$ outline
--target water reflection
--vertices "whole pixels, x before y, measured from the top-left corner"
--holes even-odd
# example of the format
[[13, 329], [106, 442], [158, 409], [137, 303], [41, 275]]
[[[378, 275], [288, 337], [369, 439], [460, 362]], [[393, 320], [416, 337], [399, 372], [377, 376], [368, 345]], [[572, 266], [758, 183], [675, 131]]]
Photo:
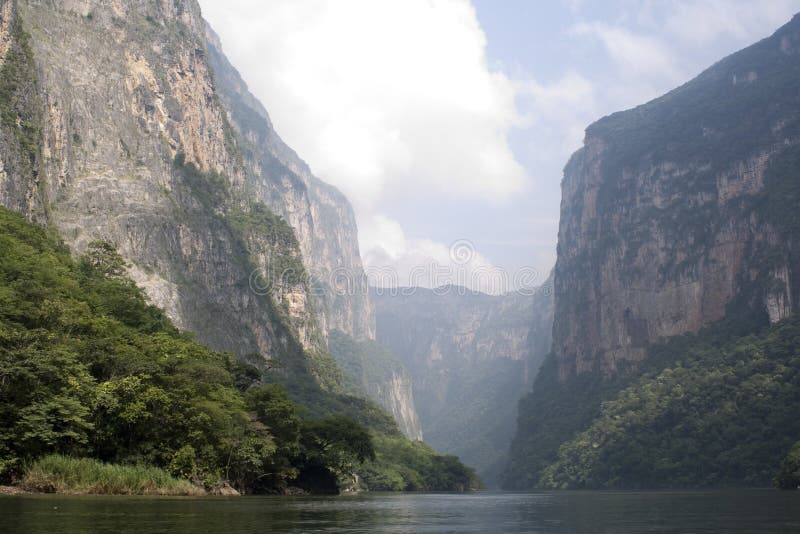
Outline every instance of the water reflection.
[[64, 533], [109, 532], [116, 534], [152, 532], [156, 533], [257, 532], [291, 533], [310, 532], [386, 533], [501, 532], [515, 533], [586, 532], [596, 533], [655, 532], [800, 532], [800, 494], [766, 491], [621, 493], [601, 492], [518, 494], [485, 493], [469, 495], [362, 495], [333, 498], [202, 498], [79, 497], [29, 496], [0, 498], [0, 532], [57, 534]]

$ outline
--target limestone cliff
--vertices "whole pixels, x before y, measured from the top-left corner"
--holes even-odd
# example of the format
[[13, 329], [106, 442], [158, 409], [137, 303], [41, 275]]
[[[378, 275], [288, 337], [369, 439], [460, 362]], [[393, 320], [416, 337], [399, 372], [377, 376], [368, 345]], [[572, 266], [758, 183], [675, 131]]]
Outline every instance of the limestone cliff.
[[400, 429], [407, 438], [414, 440], [423, 440], [423, 435], [415, 405], [412, 380], [407, 370], [394, 355], [376, 341], [365, 338], [355, 338], [341, 331], [335, 330], [330, 333], [329, 348], [337, 363], [343, 371], [345, 387], [353, 393], [372, 399], [392, 414]]
[[206, 31], [210, 61], [214, 71], [219, 96], [228, 110], [231, 123], [237, 132], [247, 168], [249, 192], [281, 216], [295, 229], [306, 268], [311, 275], [315, 290], [313, 294], [322, 333], [337, 329], [352, 336], [375, 339], [375, 319], [368, 296], [366, 280], [360, 259], [355, 218], [350, 204], [338, 190], [313, 176], [305, 162], [281, 140], [273, 128], [266, 109], [250, 92], [239, 74], [224, 56], [219, 39], [208, 25]]
[[[0, 5], [0, 203], [37, 221], [55, 225], [77, 253], [95, 238], [114, 242], [130, 265], [130, 274], [155, 304], [164, 309], [180, 328], [195, 332], [199, 340], [214, 348], [293, 361], [289, 366], [308, 367], [321, 383], [326, 383], [323, 360], [330, 328], [360, 336], [374, 337], [374, 319], [366, 292], [351, 287], [363, 282], [353, 211], [341, 193], [313, 177], [304, 163], [277, 136], [262, 105], [255, 100], [226, 59], [194, 0], [67, 0], [55, 2], [1, 0]], [[350, 287], [338, 287], [331, 280], [352, 280]]]
[[692, 81], [643, 106], [604, 118], [587, 128], [584, 146], [571, 159], [564, 170], [557, 264], [555, 270], [555, 311], [553, 348], [561, 380], [589, 371], [611, 375], [625, 362], [640, 361], [654, 340], [697, 330], [724, 317], [745, 322], [776, 321], [791, 314], [800, 296], [796, 212], [800, 149], [800, 18], [796, 17], [774, 35], [717, 63]]
[[377, 317], [377, 340], [391, 351], [410, 372], [417, 410], [426, 441], [441, 451], [459, 456], [466, 464], [473, 466], [486, 484], [492, 485], [505, 460], [515, 423], [517, 402], [528, 390], [542, 360], [549, 349], [553, 310], [551, 284], [550, 279], [533, 295], [511, 294], [500, 296], [485, 295], [454, 287], [431, 290], [419, 288], [403, 288], [396, 291], [373, 288], [372, 295]]

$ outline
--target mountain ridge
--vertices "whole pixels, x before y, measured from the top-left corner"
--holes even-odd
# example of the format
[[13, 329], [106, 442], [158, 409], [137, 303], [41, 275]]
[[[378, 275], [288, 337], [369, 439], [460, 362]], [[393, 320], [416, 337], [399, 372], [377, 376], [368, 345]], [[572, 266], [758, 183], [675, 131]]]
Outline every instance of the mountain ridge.
[[[784, 410], [792, 411], [800, 386], [794, 370], [796, 308], [800, 265], [798, 254], [800, 179], [800, 17], [796, 16], [771, 36], [721, 60], [686, 84], [641, 106], [604, 117], [587, 128], [584, 144], [565, 165], [554, 288], [555, 306], [552, 353], [546, 358], [532, 391], [521, 401], [518, 424], [502, 483], [506, 488], [662, 488], [765, 484], [800, 436]], [[738, 415], [753, 428], [748, 433]], [[773, 398], [771, 409], [760, 401]]]

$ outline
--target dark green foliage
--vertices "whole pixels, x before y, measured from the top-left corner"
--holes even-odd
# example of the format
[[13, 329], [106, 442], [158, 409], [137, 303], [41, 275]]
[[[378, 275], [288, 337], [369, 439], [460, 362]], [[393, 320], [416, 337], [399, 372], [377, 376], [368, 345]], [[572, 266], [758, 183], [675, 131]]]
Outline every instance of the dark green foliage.
[[64, 247], [44, 230], [6, 211], [0, 210], [0, 333], [0, 468], [5, 478], [19, 475], [24, 462], [52, 453], [90, 457], [121, 464], [142, 463], [169, 469], [175, 474], [213, 485], [226, 478], [245, 490], [277, 491], [296, 475], [303, 449], [299, 442], [301, 422], [297, 409], [278, 385], [258, 386], [260, 377], [249, 364], [236, 363], [229, 354], [211, 351], [178, 332], [161, 311], [147, 304], [140, 289], [124, 276], [124, 263], [110, 243], [92, 242], [86, 254], [76, 264]]
[[790, 489], [795, 490], [800, 488], [800, 442], [796, 442], [786, 456], [784, 460], [779, 473], [774, 482], [775, 486], [781, 489]]
[[279, 492], [293, 483], [335, 491], [340, 481], [376, 457], [367, 428], [401, 442], [392, 418], [369, 401], [354, 396], [322, 390], [307, 374], [284, 380], [295, 397], [308, 401], [308, 413], [293, 402], [281, 384], [262, 384], [263, 374], [253, 364], [255, 356], [236, 362], [230, 354], [211, 351], [177, 330], [158, 308], [148, 305], [141, 290], [125, 275], [125, 264], [112, 245], [101, 241], [90, 243], [86, 254], [75, 263], [64, 246], [46, 230], [0, 208], [0, 356], [0, 476], [6, 480], [21, 476], [25, 463], [50, 454], [90, 457], [112, 463], [150, 465], [165, 469], [176, 476], [213, 486], [225, 480], [248, 492]]
[[249, 485], [254, 491], [265, 492], [273, 492], [282, 490], [299, 475], [298, 460], [303, 451], [300, 442], [300, 433], [303, 422], [300, 407], [289, 400], [284, 389], [275, 384], [252, 387], [245, 396], [247, 407], [260, 430], [271, 436], [275, 448], [267, 462], [262, 462], [257, 468], [247, 471]]
[[84, 290], [84, 298], [98, 314], [114, 317], [125, 325], [146, 333], [164, 331], [177, 332], [163, 313], [157, 308], [147, 303], [141, 290], [125, 275], [125, 263], [111, 244], [101, 241], [93, 241], [88, 246], [87, 252], [78, 263], [79, 280]]
[[174, 170], [182, 176], [185, 183], [190, 189], [194, 197], [203, 207], [212, 212], [223, 208], [230, 195], [227, 182], [224, 176], [214, 171], [202, 172], [193, 162], [187, 162], [184, 153], [180, 152], [175, 155], [173, 163]]
[[553, 356], [549, 355], [540, 369], [533, 387], [533, 392], [520, 400], [517, 432], [512, 443], [510, 459], [500, 482], [505, 489], [529, 489], [540, 485], [541, 471], [555, 459], [560, 445], [571, 438], [580, 429], [588, 425], [599, 410], [599, 404], [611, 388], [611, 384], [604, 384], [603, 379], [588, 373], [578, 376], [563, 384], [558, 381], [557, 364]]
[[92, 243], [87, 254], [76, 265], [64, 248], [44, 231], [3, 210], [0, 214], [0, 239], [4, 253], [0, 262], [0, 399], [0, 447], [5, 475], [18, 473], [20, 462], [50, 453], [93, 456], [102, 460], [125, 463], [142, 462], [166, 468], [178, 450], [188, 445], [195, 449], [198, 472], [212, 479], [222, 477], [226, 459], [241, 449], [242, 440], [253, 435], [240, 394], [232, 387], [230, 355], [209, 351], [178, 332], [157, 308], [147, 305], [140, 290], [123, 275], [124, 263], [108, 243]]
[[365, 486], [373, 491], [466, 491], [480, 488], [480, 482], [473, 470], [465, 466], [454, 456], [440, 455], [431, 447], [421, 442], [412, 442], [401, 437], [377, 436], [374, 439], [376, 458], [374, 462], [366, 463], [359, 471]]
[[336, 330], [329, 333], [328, 342], [330, 351], [343, 373], [343, 383], [346, 390], [354, 394], [365, 396], [369, 395], [370, 385], [386, 384], [395, 374], [405, 373], [402, 366], [388, 350], [373, 340], [365, 339], [356, 339], [340, 331]]
[[292, 228], [283, 218], [275, 214], [260, 202], [252, 202], [248, 210], [233, 210], [228, 218], [234, 230], [246, 239], [250, 254], [264, 254], [268, 256], [268, 272], [262, 273], [259, 282], [260, 289], [271, 290], [273, 285], [292, 286], [306, 283], [307, 279], [300, 252], [299, 244]]
[[581, 377], [559, 386], [554, 380], [553, 391], [537, 391], [527, 402], [543, 401], [536, 405], [538, 414], [519, 420], [526, 433], [518, 438], [516, 460], [505, 477], [508, 487], [591, 488], [666, 488], [770, 485], [786, 452], [800, 436], [800, 422], [795, 415], [800, 404], [800, 319], [792, 318], [753, 335], [733, 336], [730, 323], [723, 323], [695, 335], [683, 336], [655, 345], [640, 369], [628, 373], [614, 381], [580, 385]]
[[[800, 64], [797, 57], [799, 16], [770, 37], [717, 63], [694, 80], [645, 105], [606, 117], [588, 128], [586, 138], [602, 151], [602, 179], [596, 203], [597, 222], [591, 247], [572, 265], [574, 281], [598, 279], [608, 254], [625, 252], [619, 285], [632, 288], [637, 280], [633, 260], [644, 246], [668, 256], [658, 269], [662, 280], [697, 279], [695, 269], [712, 269], [713, 251], [725, 234], [749, 243], [741, 260], [740, 275], [724, 321], [693, 336], [680, 337], [651, 347], [644, 363], [607, 381], [600, 379], [582, 387], [580, 377], [560, 384], [554, 372], [538, 380], [532, 394], [521, 404], [519, 429], [505, 483], [511, 487], [662, 487], [768, 485], [791, 444], [800, 439], [800, 426], [794, 419], [800, 398], [797, 370], [797, 319], [769, 328], [764, 298], [792, 286], [786, 300], [795, 303], [800, 295], [794, 282], [800, 274], [796, 240], [800, 229], [800, 151], [794, 143], [800, 133]], [[741, 167], [768, 155], [763, 188]], [[720, 201], [721, 179], [728, 174], [743, 181], [725, 190], [735, 196]], [[568, 171], [578, 171], [590, 150], [582, 150], [569, 162]], [[775, 279], [775, 269], [787, 269], [791, 285]], [[577, 314], [583, 301], [561, 298]], [[571, 209], [583, 209], [579, 199]]]
[[367, 460], [375, 459], [375, 453], [370, 435], [364, 428], [350, 419], [343, 417], [331, 417], [325, 419], [308, 422], [302, 427], [301, 440], [305, 468], [324, 468], [339, 476], [345, 476], [353, 471], [356, 466]]
[[[302, 405], [307, 416], [313, 420], [342, 421], [346, 418], [380, 436], [404, 442], [391, 415], [371, 401], [364, 399], [364, 390], [346, 387], [343, 374], [332, 355], [325, 350], [305, 350], [296, 339], [286, 310], [274, 302], [273, 296], [282, 289], [295, 286], [308, 287], [308, 278], [301, 258], [299, 244], [291, 226], [260, 202], [235, 200], [235, 195], [228, 192], [222, 176], [198, 170], [194, 165], [186, 163], [183, 154], [178, 154], [174, 161], [175, 171], [188, 183], [191, 194], [205, 207], [212, 209], [218, 221], [226, 227], [234, 242], [240, 260], [248, 272], [260, 275], [242, 283], [256, 284], [254, 296], [265, 300], [277, 337], [285, 339], [285, 344], [270, 365], [272, 371], [266, 374], [265, 380], [283, 387], [289, 396], [284, 401]], [[303, 485], [317, 491], [332, 491], [338, 480], [346, 480], [345, 467], [352, 470], [357, 463], [346, 452], [345, 441], [339, 442], [344, 449], [314, 455], [291, 439], [285, 442], [275, 442], [277, 449], [271, 460], [251, 469], [250, 473], [259, 472], [256, 478], [243, 476], [238, 482], [259, 491], [274, 491], [291, 483]], [[432, 479], [425, 488], [442, 490], [467, 488], [469, 484], [453, 485], [444, 477], [439, 477], [439, 483]], [[233, 369], [237, 387], [248, 384], [248, 370], [237, 365]], [[274, 397], [275, 391], [259, 390], [259, 394], [285, 407], [285, 402]], [[361, 362], [367, 372], [372, 372], [379, 363], [362, 357]], [[395, 469], [395, 465], [382, 465], [379, 460], [368, 464], [374, 469]], [[420, 469], [431, 469], [434, 464], [419, 461]], [[325, 461], [335, 462], [337, 467], [326, 467]], [[248, 402], [257, 402], [257, 397], [250, 397], [248, 392]], [[306, 439], [305, 444], [310, 447], [316, 441]], [[426, 473], [412, 470], [418, 478]], [[333, 348], [339, 338], [332, 336]], [[257, 267], [266, 263], [266, 271]]]
[[34, 173], [40, 149], [41, 138], [38, 111], [37, 79], [33, 54], [30, 44], [30, 37], [24, 30], [20, 17], [16, 14], [11, 24], [11, 43], [0, 71], [0, 120], [4, 130], [13, 132], [20, 150], [22, 170], [28, 173]]

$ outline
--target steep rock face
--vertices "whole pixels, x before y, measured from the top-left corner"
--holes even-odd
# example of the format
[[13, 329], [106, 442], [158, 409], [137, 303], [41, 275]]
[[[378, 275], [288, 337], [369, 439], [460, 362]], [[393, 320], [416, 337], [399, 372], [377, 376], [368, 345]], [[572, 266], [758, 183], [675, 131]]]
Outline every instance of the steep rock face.
[[[328, 331], [337, 330], [357, 338], [374, 339], [375, 324], [358, 250], [356, 225], [350, 204], [337, 190], [314, 177], [301, 159], [277, 137], [264, 108], [253, 96], [224, 55], [218, 38], [203, 20], [196, 1], [152, 1], [140, 0], [39, 2], [0, 0], [0, 104], [0, 203], [37, 221], [56, 225], [77, 253], [95, 238], [114, 242], [130, 264], [130, 275], [180, 328], [195, 332], [200, 341], [214, 348], [291, 360], [291, 366], [309, 367], [320, 383], [327, 382], [324, 360]], [[401, 376], [387, 378], [375, 394], [414, 437], [413, 399]]]
[[[131, 264], [131, 275], [144, 287], [154, 304], [164, 308], [181, 328], [197, 332], [199, 339], [213, 347], [241, 353], [256, 352], [272, 357], [279, 351], [270, 300], [248, 291], [247, 281], [252, 267], [247, 241], [269, 241], [272, 236], [237, 234], [225, 218], [238, 205], [234, 193], [243, 191], [245, 175], [225, 113], [215, 94], [213, 77], [206, 58], [203, 21], [194, 2], [62, 2], [54, 4], [20, 1], [15, 4], [15, 21], [28, 32], [37, 77], [39, 150], [32, 182], [24, 197], [7, 190], [2, 204], [55, 224], [76, 251], [82, 251], [90, 240], [100, 238], [115, 242]], [[6, 177], [9, 183], [25, 183], [25, 169], [18, 166]], [[311, 320], [309, 311], [300, 312], [295, 327]], [[300, 340], [311, 347], [312, 334]], [[273, 294], [280, 300], [282, 288]]]
[[[352, 210], [338, 191], [316, 180], [272, 130], [263, 108], [247, 93], [221, 93], [219, 88], [231, 72], [215, 75], [213, 67], [228, 68], [216, 42], [208, 44], [206, 24], [195, 1], [97, 0], [52, 2], [0, 1], [0, 56], [5, 75], [0, 100], [3, 104], [0, 138], [0, 204], [57, 227], [78, 253], [93, 239], [113, 241], [130, 264], [130, 273], [155, 305], [164, 308], [179, 327], [196, 332], [199, 339], [213, 348], [283, 358], [324, 351], [329, 324], [360, 335], [375, 335], [366, 292], [360, 300], [333, 294], [327, 281], [305, 276], [336, 267], [350, 268], [356, 279], [361, 275]], [[245, 98], [263, 117], [243, 127], [237, 110]]]
[[571, 158], [564, 171], [557, 265], [555, 271], [555, 314], [553, 348], [561, 380], [590, 370], [612, 375], [622, 363], [641, 360], [654, 340], [697, 330], [726, 316], [744, 321], [779, 320], [790, 314], [799, 300], [796, 209], [800, 154], [800, 20], [796, 17], [772, 36], [718, 63], [687, 84], [643, 106], [607, 117], [587, 128], [584, 147]]
[[393, 415], [401, 430], [409, 439], [422, 441], [424, 438], [414, 402], [413, 391], [413, 385], [410, 377], [404, 367], [398, 370], [394, 370], [388, 380], [379, 382], [371, 382], [367, 390], [368, 397], [376, 399], [379, 404], [387, 408]]
[[443, 452], [457, 455], [467, 464], [474, 467], [485, 483], [492, 485], [504, 459], [514, 429], [517, 401], [530, 387], [539, 365], [550, 347], [552, 318], [552, 292], [549, 279], [534, 295], [513, 294], [494, 296], [471, 292], [455, 287], [434, 290], [407, 288], [396, 291], [373, 288], [372, 295], [377, 317], [377, 340], [391, 351], [410, 372], [417, 409], [426, 441]]
[[322, 332], [338, 330], [353, 336], [375, 339], [375, 319], [368, 296], [367, 285], [359, 253], [355, 218], [350, 204], [338, 190], [313, 176], [308, 167], [277, 135], [263, 106], [250, 92], [239, 74], [224, 56], [219, 39], [210, 27], [206, 26], [211, 64], [215, 74], [220, 98], [230, 111], [230, 120], [242, 140], [242, 149], [248, 169], [248, 187], [250, 192], [273, 211], [283, 216], [296, 231], [305, 265], [314, 283], [313, 295]]
[[423, 440], [423, 435], [416, 409], [411, 378], [404, 366], [384, 347], [373, 340], [362, 338], [356, 339], [344, 332], [336, 330], [329, 334], [329, 348], [339, 366], [343, 371], [345, 387], [351, 392], [372, 399], [392, 414], [400, 429], [407, 438], [414, 440]]

